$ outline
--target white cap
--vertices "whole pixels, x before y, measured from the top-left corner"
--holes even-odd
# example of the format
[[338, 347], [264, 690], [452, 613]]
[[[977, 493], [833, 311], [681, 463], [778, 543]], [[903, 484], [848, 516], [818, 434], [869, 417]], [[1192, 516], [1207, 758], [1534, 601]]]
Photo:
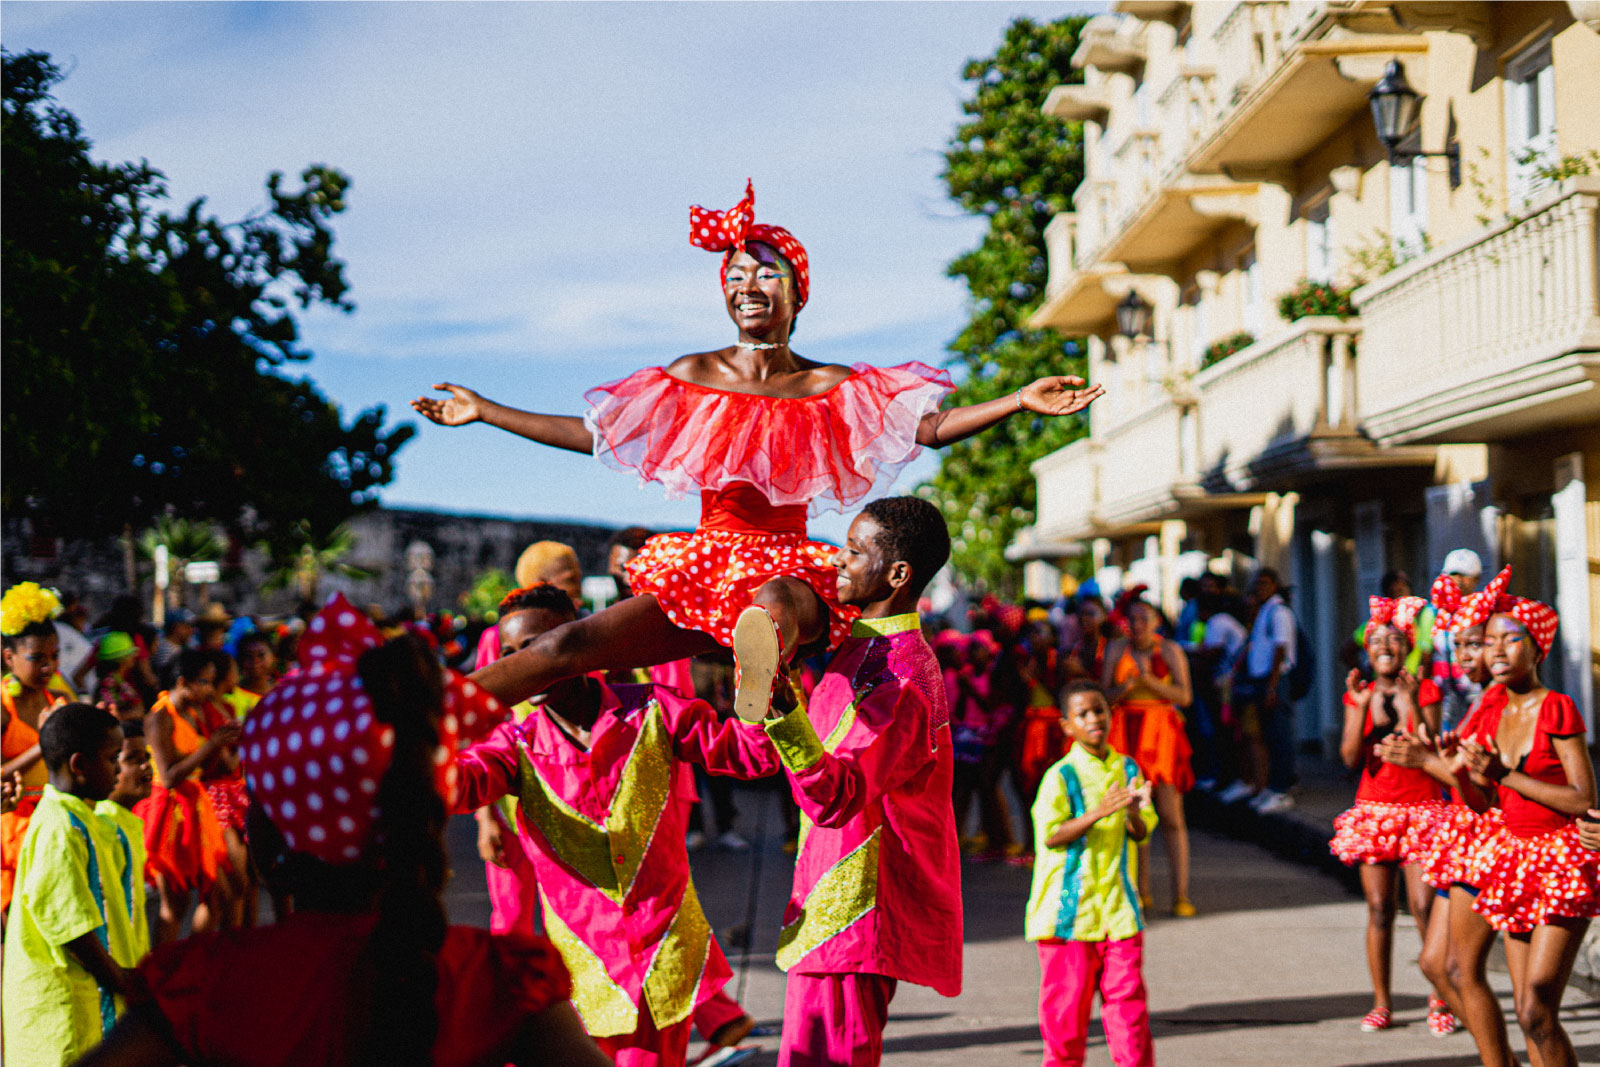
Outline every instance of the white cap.
[[1452, 574], [1467, 575], [1478, 577], [1483, 574], [1483, 565], [1479, 556], [1473, 550], [1458, 548], [1448, 553], [1443, 563], [1442, 574]]

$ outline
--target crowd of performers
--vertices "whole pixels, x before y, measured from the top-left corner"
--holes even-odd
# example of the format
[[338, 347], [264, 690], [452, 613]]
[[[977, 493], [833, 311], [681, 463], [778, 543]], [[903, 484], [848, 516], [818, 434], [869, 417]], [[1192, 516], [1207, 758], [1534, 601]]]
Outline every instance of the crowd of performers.
[[[788, 974], [778, 1060], [783, 1067], [880, 1062], [889, 1005], [901, 981], [959, 995], [963, 973], [959, 825], [976, 797], [988, 854], [1033, 865], [1025, 935], [1038, 944], [1045, 1064], [1081, 1064], [1095, 996], [1118, 1067], [1153, 1064], [1141, 955], [1150, 890], [1137, 852], [1159, 824], [1172, 865], [1172, 914], [1191, 916], [1182, 793], [1195, 785], [1183, 708], [1217, 676], [1193, 677], [1187, 653], [1136, 589], [1111, 608], [1083, 597], [1067, 644], [1006, 608], [974, 635], [923, 634], [918, 597], [950, 552], [940, 509], [915, 497], [879, 497], [859, 509], [840, 548], [807, 539], [808, 514], [857, 509], [916, 455], [1012, 419], [1073, 415], [1100, 394], [1074, 378], [1049, 377], [985, 404], [944, 409], [949, 377], [921, 364], [845, 367], [808, 361], [788, 346], [810, 288], [808, 256], [788, 230], [756, 223], [751, 191], [728, 213], [691, 208], [691, 243], [720, 254], [723, 301], [739, 340], [592, 390], [584, 418], [521, 412], [451, 383], [413, 406], [440, 426], [485, 423], [702, 497], [698, 528], [618, 545], [627, 597], [587, 617], [576, 611], [576, 562], [554, 551], [504, 604], [469, 677], [444, 668], [437, 643], [411, 628], [385, 632], [340, 596], [308, 620], [278, 678], [267, 639], [238, 633], [233, 651], [177, 646], [163, 660], [126, 625], [100, 638], [92, 699], [80, 701], [58, 667], [60, 602], [28, 582], [6, 593], [4, 1046], [8, 1064], [686, 1064], [691, 1029], [733, 1044], [752, 1020], [725, 992], [731, 970], [696, 896], [687, 858], [696, 776], [781, 777], [799, 820], [793, 887], [779, 930], [777, 965]], [[1600, 835], [1580, 821], [1596, 799], [1573, 703], [1540, 687], [1536, 668], [1554, 636], [1554, 612], [1506, 594], [1504, 574], [1481, 593], [1436, 592], [1464, 674], [1486, 684], [1475, 712], [1456, 730], [1440, 729], [1435, 694], [1403, 667], [1417, 604], [1378, 602], [1364, 636], [1375, 676], [1350, 679], [1345, 757], [1363, 766], [1362, 792], [1334, 842], [1369, 887], [1376, 1030], [1388, 1025], [1388, 950], [1397, 868], [1430, 938], [1424, 963], [1443, 1003], [1473, 1031], [1487, 1064], [1511, 1062], [1482, 966], [1494, 930], [1506, 931], [1519, 1018], [1542, 1067], [1573, 1062], [1555, 1015], [1582, 929], [1599, 907]], [[448, 926], [443, 912], [445, 817], [477, 812], [494, 913], [490, 931]], [[698, 696], [688, 659], [732, 654], [723, 715]], [[1032, 845], [1011, 843], [996, 783], [1010, 768], [1027, 803]], [[1261, 678], [1274, 691], [1287, 664], [1269, 614]], [[147, 880], [159, 899], [152, 947], [142, 920]], [[275, 922], [256, 924], [258, 885], [271, 894]]]

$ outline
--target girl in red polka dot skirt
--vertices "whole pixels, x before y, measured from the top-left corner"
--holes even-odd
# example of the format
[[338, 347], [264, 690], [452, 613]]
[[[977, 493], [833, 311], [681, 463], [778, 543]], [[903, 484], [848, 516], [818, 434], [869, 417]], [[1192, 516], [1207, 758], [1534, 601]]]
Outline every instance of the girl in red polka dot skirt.
[[1537, 671], [1553, 644], [1558, 620], [1556, 612], [1543, 603], [1497, 593], [1485, 630], [1485, 655], [1492, 678], [1508, 692], [1505, 704], [1485, 715], [1476, 736], [1463, 742], [1466, 764], [1477, 782], [1496, 785], [1504, 815], [1503, 827], [1475, 847], [1467, 863], [1468, 879], [1480, 889], [1472, 908], [1505, 934], [1507, 962], [1513, 985], [1518, 1022], [1540, 1067], [1568, 1067], [1578, 1062], [1571, 1042], [1558, 1020], [1561, 1001], [1584, 933], [1600, 909], [1600, 855], [1581, 846], [1576, 823], [1596, 802], [1596, 782], [1585, 741], [1585, 723], [1571, 698], [1545, 688]]
[[563, 677], [594, 671], [644, 667], [732, 646], [741, 668], [734, 710], [752, 722], [764, 717], [781, 663], [805, 645], [832, 645], [847, 634], [853, 613], [837, 602], [831, 547], [806, 538], [807, 515], [850, 508], [888, 485], [923, 446], [945, 447], [1015, 415], [1054, 417], [1082, 411], [1102, 390], [1065, 375], [1042, 378], [996, 400], [940, 411], [953, 385], [946, 373], [916, 362], [888, 368], [820, 363], [799, 355], [789, 346], [795, 320], [809, 296], [809, 262], [804, 247], [787, 230], [753, 220], [753, 190], [747, 185], [745, 198], [729, 212], [690, 208], [691, 244], [721, 254], [722, 298], [738, 334], [733, 344], [644, 370], [586, 393], [590, 408], [583, 418], [534, 414], [495, 403], [460, 385], [440, 384], [449, 398], [418, 397], [411, 406], [435, 423], [452, 427], [481, 421], [551, 446], [593, 454], [609, 466], [664, 485], [670, 497], [699, 493], [702, 519], [694, 533], [654, 536], [627, 566], [632, 598], [548, 633], [528, 649], [494, 663], [475, 676], [502, 700], [519, 702]]
[[1378, 748], [1385, 762], [1423, 770], [1451, 792], [1447, 812], [1424, 843], [1421, 858], [1423, 877], [1436, 892], [1418, 965], [1433, 984], [1450, 990], [1449, 1009], [1431, 1010], [1427, 1020], [1432, 1034], [1443, 1037], [1454, 1031], [1458, 1016], [1471, 1032], [1485, 1067], [1508, 1067], [1512, 1063], [1505, 1021], [1497, 996], [1487, 983], [1486, 966], [1496, 931], [1471, 908], [1478, 889], [1468, 881], [1467, 862], [1479, 840], [1499, 830], [1502, 816], [1493, 787], [1484, 788], [1472, 782], [1464, 761], [1463, 739], [1478, 737], [1481, 723], [1505, 703], [1507, 691], [1492, 682], [1483, 654], [1484, 618], [1476, 613], [1484, 597], [1493, 598], [1493, 593], [1475, 595], [1464, 600], [1453, 575], [1441, 575], [1433, 586], [1432, 601], [1437, 612], [1434, 633], [1448, 628], [1456, 662], [1466, 678], [1482, 689], [1482, 695], [1456, 730], [1442, 734], [1435, 745], [1408, 734], [1390, 734]]
[[[1360, 879], [1368, 907], [1366, 951], [1374, 992], [1374, 1007], [1361, 1021], [1362, 1031], [1384, 1031], [1392, 1025], [1390, 976], [1397, 873], [1403, 873], [1407, 903], [1419, 929], [1425, 930], [1434, 894], [1422, 877], [1420, 862], [1426, 840], [1445, 813], [1441, 787], [1423, 771], [1385, 762], [1378, 753], [1382, 741], [1395, 732], [1430, 740], [1439, 734], [1442, 696], [1430, 680], [1418, 680], [1403, 667], [1414, 640], [1416, 615], [1427, 603], [1419, 597], [1370, 598], [1371, 619], [1366, 629], [1366, 648], [1374, 676], [1368, 684], [1356, 670], [1349, 674], [1344, 702], [1345, 721], [1340, 751], [1346, 766], [1362, 768], [1354, 806], [1335, 819], [1331, 849], [1343, 863], [1360, 866]], [[1447, 988], [1437, 983], [1429, 1012], [1445, 1010]]]

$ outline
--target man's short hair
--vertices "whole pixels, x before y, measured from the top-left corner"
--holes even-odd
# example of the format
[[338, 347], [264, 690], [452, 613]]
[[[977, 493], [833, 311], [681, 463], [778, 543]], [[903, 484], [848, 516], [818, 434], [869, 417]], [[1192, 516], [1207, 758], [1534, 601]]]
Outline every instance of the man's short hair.
[[1091, 693], [1097, 695], [1108, 708], [1109, 702], [1104, 688], [1097, 682], [1091, 679], [1081, 678], [1067, 683], [1061, 690], [1059, 695], [1060, 709], [1064, 714], [1072, 696], [1083, 693]]
[[57, 771], [67, 766], [70, 757], [75, 754], [94, 755], [105, 742], [108, 732], [119, 729], [118, 721], [111, 713], [93, 705], [81, 703], [69, 703], [56, 708], [47, 718], [39, 733], [42, 758], [48, 770]]
[[577, 618], [577, 609], [568, 593], [560, 588], [548, 582], [540, 582], [528, 587], [515, 590], [504, 598], [498, 606], [498, 613], [501, 620], [513, 613], [530, 610], [546, 610], [570, 619]]
[[889, 561], [905, 561], [910, 565], [912, 573], [910, 592], [920, 594], [934, 575], [949, 560], [951, 548], [949, 534], [942, 515], [935, 505], [918, 497], [898, 496], [884, 498], [871, 502], [860, 513], [869, 517], [880, 527], [877, 542]]
[[646, 541], [654, 534], [648, 529], [641, 526], [630, 526], [618, 531], [613, 535], [608, 543], [607, 552], [608, 557], [611, 549], [619, 546], [624, 547], [633, 552], [641, 551]]

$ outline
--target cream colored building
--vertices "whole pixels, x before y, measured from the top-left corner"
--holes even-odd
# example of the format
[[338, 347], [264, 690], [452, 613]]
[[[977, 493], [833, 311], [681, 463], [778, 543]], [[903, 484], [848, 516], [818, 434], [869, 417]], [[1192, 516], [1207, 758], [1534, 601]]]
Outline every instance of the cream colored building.
[[[1244, 578], [1257, 563], [1275, 564], [1295, 586], [1295, 609], [1317, 650], [1318, 696], [1301, 707], [1302, 739], [1337, 733], [1338, 651], [1385, 569], [1402, 568], [1422, 593], [1451, 547], [1475, 547], [1490, 568], [1515, 563], [1515, 590], [1557, 603], [1563, 631], [1546, 679], [1577, 697], [1591, 721], [1600, 625], [1600, 154], [1600, 3], [1163, 2], [1122, 0], [1086, 26], [1075, 61], [1085, 80], [1052, 91], [1045, 112], [1084, 125], [1086, 172], [1069, 211], [1048, 228], [1050, 286], [1034, 323], [1088, 339], [1090, 375], [1108, 390], [1092, 409], [1090, 436], [1036, 462], [1038, 521], [1012, 549], [1014, 558], [1045, 560], [1088, 544], [1104, 577], [1148, 580], [1174, 608], [1179, 579], [1209, 564]], [[1422, 99], [1419, 118], [1391, 162], [1369, 109], [1368, 94], [1394, 60]], [[1303, 279], [1355, 286], [1356, 316], [1283, 319], [1276, 301]], [[1115, 310], [1131, 291], [1153, 308], [1148, 338], [1119, 336]], [[1206, 349], [1243, 332], [1246, 347], [1207, 364]]]

